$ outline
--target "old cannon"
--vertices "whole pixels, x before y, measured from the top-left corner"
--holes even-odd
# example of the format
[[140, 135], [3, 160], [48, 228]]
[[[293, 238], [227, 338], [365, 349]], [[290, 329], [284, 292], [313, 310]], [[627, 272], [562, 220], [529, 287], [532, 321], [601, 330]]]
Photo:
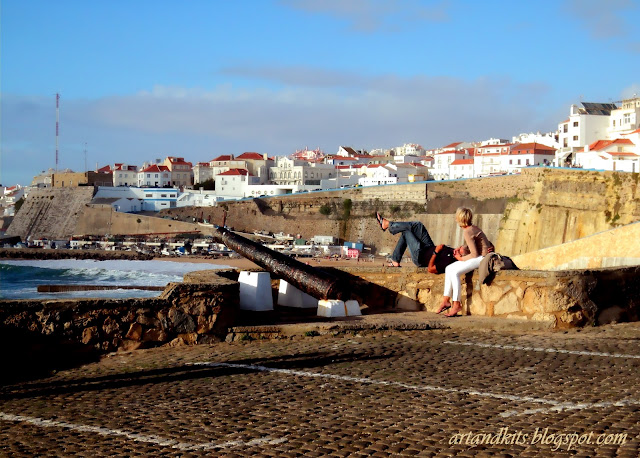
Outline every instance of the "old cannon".
[[315, 298], [321, 300], [334, 299], [345, 300], [349, 299], [346, 284], [339, 278], [321, 269], [310, 266], [291, 257], [265, 247], [259, 243], [241, 236], [221, 227], [215, 227], [212, 234], [214, 239], [278, 277], [283, 279], [297, 288]]

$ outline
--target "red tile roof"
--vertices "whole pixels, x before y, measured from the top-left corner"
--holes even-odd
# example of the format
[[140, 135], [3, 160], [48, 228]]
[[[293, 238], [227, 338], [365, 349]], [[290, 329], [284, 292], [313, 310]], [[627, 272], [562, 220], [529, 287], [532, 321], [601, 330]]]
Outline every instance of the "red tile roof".
[[231, 169], [225, 172], [219, 174], [218, 176], [223, 176], [221, 175], [228, 176], [254, 176], [245, 169], [239, 169], [235, 168], [237, 169]]
[[634, 143], [629, 139], [616, 139], [614, 140], [598, 140], [589, 145], [589, 150], [594, 151], [604, 149], [612, 145], [629, 145], [634, 146]]
[[264, 156], [256, 152], [246, 152], [237, 157], [237, 159], [254, 160], [264, 160]]
[[473, 165], [474, 161], [474, 159], [457, 159], [450, 163], [452, 164], [449, 165]]
[[168, 167], [154, 164], [138, 172], [141, 173], [150, 173], [163, 172], [167, 172], [169, 171]]
[[219, 161], [229, 161], [233, 160], [231, 155], [221, 155], [216, 158], [211, 160], [210, 162]]

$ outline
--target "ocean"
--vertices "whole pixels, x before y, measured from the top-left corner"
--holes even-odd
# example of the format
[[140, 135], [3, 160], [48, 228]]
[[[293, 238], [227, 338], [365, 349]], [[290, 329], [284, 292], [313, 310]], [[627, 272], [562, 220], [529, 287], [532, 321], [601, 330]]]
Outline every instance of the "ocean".
[[104, 261], [63, 259], [64, 260], [0, 260], [0, 299], [44, 299], [67, 298], [114, 298], [155, 297], [160, 295], [162, 291], [152, 291], [132, 289], [77, 291], [53, 293], [37, 293], [37, 286], [54, 284], [73, 285], [155, 286], [164, 286], [170, 282], [181, 282], [185, 273], [195, 271], [227, 268], [228, 266], [204, 263], [196, 263], [165, 261], [109, 260]]

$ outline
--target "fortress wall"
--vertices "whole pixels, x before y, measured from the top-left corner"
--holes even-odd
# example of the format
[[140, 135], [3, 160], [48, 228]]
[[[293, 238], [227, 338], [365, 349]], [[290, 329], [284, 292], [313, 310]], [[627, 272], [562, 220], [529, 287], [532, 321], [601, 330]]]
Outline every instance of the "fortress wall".
[[75, 233], [78, 219], [84, 210], [85, 205], [92, 200], [94, 187], [78, 187], [76, 188], [51, 188], [39, 189], [31, 191], [9, 227], [6, 234], [19, 236], [24, 240], [31, 235], [31, 238], [66, 239]]
[[196, 224], [155, 217], [132, 214], [119, 212], [114, 211], [110, 205], [87, 205], [79, 221], [76, 230], [76, 235], [89, 235], [104, 236], [105, 234], [114, 235], [136, 235], [160, 233], [166, 234], [170, 233], [199, 231], [205, 234], [211, 233], [206, 229]]

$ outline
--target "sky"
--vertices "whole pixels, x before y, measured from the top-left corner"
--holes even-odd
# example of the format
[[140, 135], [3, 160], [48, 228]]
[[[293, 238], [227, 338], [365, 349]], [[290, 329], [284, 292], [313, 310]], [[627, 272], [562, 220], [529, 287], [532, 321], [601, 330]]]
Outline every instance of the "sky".
[[[34, 176], [56, 165], [56, 142], [58, 147], [58, 169], [89, 170], [116, 163], [136, 165], [174, 155], [196, 164], [224, 154], [266, 153], [272, 156], [288, 155], [306, 147], [332, 154], [342, 146], [368, 150], [417, 143], [430, 150], [454, 142], [510, 138], [522, 133], [554, 131], [569, 115], [570, 105], [584, 102], [614, 102], [640, 94], [640, 0], [538, 0], [534, 1], [418, 0], [0, 0], [0, 183], [29, 185]], [[60, 127], [56, 141], [56, 115]], [[61, 95], [56, 111], [56, 94]]]

